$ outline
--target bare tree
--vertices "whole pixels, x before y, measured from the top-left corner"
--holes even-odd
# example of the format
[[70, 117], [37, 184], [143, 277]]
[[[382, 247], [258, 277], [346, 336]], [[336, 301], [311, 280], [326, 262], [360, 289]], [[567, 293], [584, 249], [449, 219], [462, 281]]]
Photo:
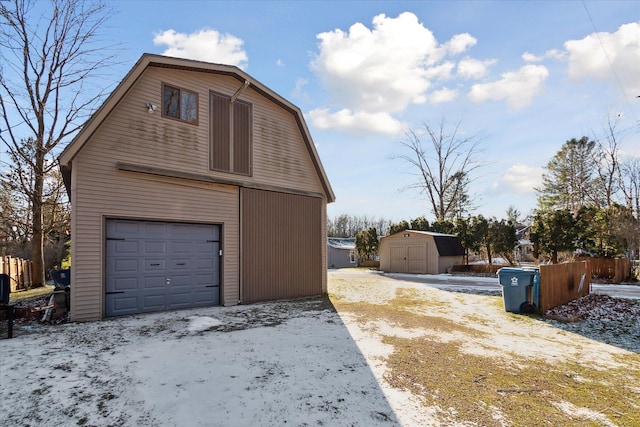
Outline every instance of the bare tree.
[[437, 128], [429, 124], [424, 124], [423, 132], [408, 130], [405, 139], [400, 142], [405, 153], [395, 157], [403, 160], [410, 165], [418, 177], [417, 182], [406, 187], [419, 190], [425, 193], [433, 213], [437, 221], [450, 220], [462, 215], [475, 208], [468, 192], [468, 185], [471, 179], [471, 174], [482, 165], [477, 156], [480, 152], [480, 143], [476, 137], [459, 137], [460, 121], [450, 132], [446, 128], [446, 124], [443, 119]]
[[613, 119], [608, 115], [607, 123], [602, 136], [598, 141], [595, 149], [593, 153], [593, 161], [596, 166], [596, 171], [594, 183], [596, 192], [599, 196], [596, 200], [598, 206], [604, 208], [610, 207], [614, 202], [613, 198], [620, 188], [620, 166], [618, 158], [620, 144], [617, 137], [617, 125], [619, 121], [619, 117]]
[[31, 241], [31, 258], [34, 264], [34, 284], [44, 283], [43, 224], [43, 200], [46, 176], [56, 167], [55, 163], [46, 158], [76, 133], [108, 90], [105, 84], [87, 90], [87, 86], [97, 82], [99, 71], [113, 64], [113, 56], [99, 40], [99, 31], [109, 17], [109, 10], [103, 2], [78, 0], [51, 0], [47, 3], [27, 0], [0, 1], [0, 109], [1, 120], [0, 140], [8, 150], [11, 158], [24, 176], [30, 175], [33, 180], [30, 198], [32, 220]]
[[[5, 237], [4, 246], [1, 251], [3, 255], [7, 254], [24, 258], [28, 258], [31, 250], [31, 242], [29, 238], [33, 228], [33, 212], [32, 205], [34, 197], [34, 170], [23, 164], [24, 160], [13, 156], [14, 153], [9, 152], [12, 161], [8, 166], [8, 171], [0, 176], [0, 232]], [[61, 263], [62, 259], [67, 256], [68, 240], [70, 232], [70, 207], [61, 174], [58, 168], [45, 167], [48, 171], [43, 180], [42, 211], [43, 254], [45, 261], [45, 268], [50, 268]], [[29, 142], [25, 142], [25, 151], [29, 150]], [[46, 163], [55, 163], [52, 159]]]
[[626, 200], [626, 205], [631, 209], [636, 218], [640, 220], [640, 158], [636, 157], [632, 157], [623, 162], [620, 168], [620, 180], [623, 193]]

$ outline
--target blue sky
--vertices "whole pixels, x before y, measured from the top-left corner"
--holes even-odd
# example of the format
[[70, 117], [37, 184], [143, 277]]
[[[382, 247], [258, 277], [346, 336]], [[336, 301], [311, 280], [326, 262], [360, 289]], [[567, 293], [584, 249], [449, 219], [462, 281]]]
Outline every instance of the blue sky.
[[117, 84], [144, 51], [236, 65], [301, 108], [338, 200], [327, 208], [330, 218], [343, 213], [399, 220], [423, 216], [434, 219], [425, 198], [414, 190], [399, 191], [416, 180], [410, 167], [394, 157], [403, 153], [400, 143], [407, 129], [419, 130], [425, 122], [437, 126], [443, 119], [450, 127], [460, 123], [460, 134], [480, 139], [484, 151], [477, 159], [487, 165], [477, 171], [470, 190], [476, 197], [477, 213], [502, 218], [510, 204], [526, 214], [537, 204], [534, 190], [547, 163], [568, 139], [601, 134], [609, 116], [617, 119], [622, 155], [640, 157], [640, 44], [640, 4], [636, 1], [537, 1], [533, 2], [399, 1], [142, 1], [110, 1], [115, 13], [109, 22], [105, 40], [122, 45], [121, 68], [112, 68], [113, 82]]

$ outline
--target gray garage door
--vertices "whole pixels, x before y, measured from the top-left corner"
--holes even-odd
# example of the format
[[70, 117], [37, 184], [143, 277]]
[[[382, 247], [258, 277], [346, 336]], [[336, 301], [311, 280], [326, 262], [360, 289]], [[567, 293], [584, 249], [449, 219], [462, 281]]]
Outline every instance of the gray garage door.
[[112, 316], [184, 308], [218, 305], [220, 296], [220, 226], [146, 221], [117, 220], [113, 219], [106, 222], [106, 281], [105, 316]]

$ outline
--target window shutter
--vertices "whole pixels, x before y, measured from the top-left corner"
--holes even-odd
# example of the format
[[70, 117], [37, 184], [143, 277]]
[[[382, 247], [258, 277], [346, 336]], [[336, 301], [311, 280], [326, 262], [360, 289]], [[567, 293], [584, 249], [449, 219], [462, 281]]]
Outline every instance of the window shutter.
[[233, 103], [233, 168], [235, 173], [251, 175], [251, 105], [237, 100]]
[[211, 150], [211, 168], [217, 170], [230, 171], [230, 98], [219, 94], [210, 93], [210, 128]]

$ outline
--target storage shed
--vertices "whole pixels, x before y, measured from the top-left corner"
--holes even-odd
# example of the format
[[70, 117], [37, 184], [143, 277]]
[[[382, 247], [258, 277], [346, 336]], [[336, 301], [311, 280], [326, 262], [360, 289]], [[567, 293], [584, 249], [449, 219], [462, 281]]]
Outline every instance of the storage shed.
[[79, 321], [144, 312], [204, 306], [225, 305], [318, 295], [326, 291], [326, 205], [335, 198], [300, 109], [237, 67], [155, 55], [144, 54], [58, 158], [72, 206], [71, 319]]
[[380, 269], [386, 272], [391, 272], [425, 274], [437, 274], [446, 273], [451, 266], [463, 263], [464, 250], [458, 237], [453, 235], [421, 231], [406, 230], [401, 232], [382, 238], [379, 245]]

